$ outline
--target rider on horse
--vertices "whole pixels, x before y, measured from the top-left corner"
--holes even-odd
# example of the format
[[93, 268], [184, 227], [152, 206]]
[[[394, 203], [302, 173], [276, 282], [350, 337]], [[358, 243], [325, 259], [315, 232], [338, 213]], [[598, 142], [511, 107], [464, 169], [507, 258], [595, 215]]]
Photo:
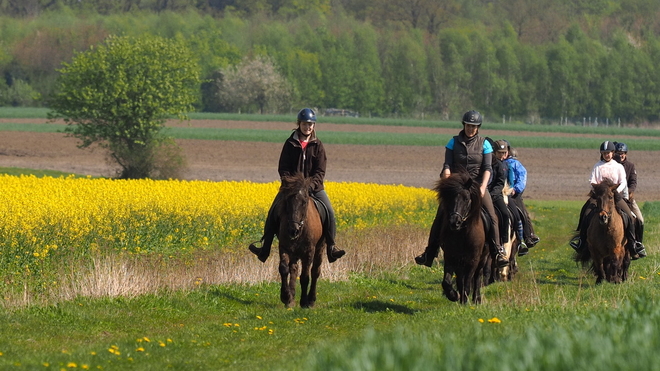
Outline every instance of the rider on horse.
[[627, 157], [628, 147], [625, 143], [619, 142], [615, 142], [615, 154], [614, 159], [622, 165], [625, 170], [629, 196], [628, 200], [631, 211], [636, 215], [636, 236], [639, 243], [643, 243], [644, 225], [644, 219], [640, 209], [634, 197], [634, 192], [636, 191], [637, 181], [637, 175], [635, 166]]
[[[326, 167], [326, 155], [323, 144], [316, 136], [315, 128], [316, 118], [315, 112], [309, 108], [304, 108], [297, 114], [297, 127], [286, 141], [283, 146], [279, 161], [278, 170], [280, 177], [293, 175], [300, 172], [307, 178], [313, 178], [312, 185], [309, 190], [310, 194], [321, 201], [328, 211], [328, 217], [325, 234], [328, 260], [331, 263], [345, 255], [345, 251], [338, 249], [335, 245], [336, 225], [334, 212], [324, 187], [324, 179]], [[270, 208], [264, 228], [264, 233], [261, 239], [262, 247], [256, 247], [256, 242], [250, 244], [249, 249], [260, 261], [265, 262], [269, 256], [273, 239], [277, 231], [277, 223], [275, 213], [276, 206], [279, 201], [277, 195]]]
[[[635, 228], [635, 216], [631, 211], [626, 201], [629, 197], [625, 168], [616, 161], [612, 161], [614, 155], [615, 147], [614, 142], [606, 141], [600, 145], [601, 160], [595, 164], [592, 170], [590, 181], [592, 185], [599, 184], [602, 180], [606, 178], [610, 180], [615, 184], [620, 184], [616, 191], [621, 194], [622, 198], [616, 205], [623, 217], [627, 216], [629, 221], [626, 225], [626, 234], [627, 242], [626, 247], [630, 254], [633, 260], [646, 257], [646, 252], [643, 244], [636, 239]], [[591, 213], [591, 206], [595, 200], [589, 199], [582, 208], [578, 225], [579, 234], [569, 243], [575, 250], [580, 251], [586, 247], [586, 230], [589, 224]]]
[[[456, 172], [460, 168], [466, 169], [469, 173], [471, 178], [479, 183], [484, 207], [489, 214], [490, 224], [488, 228], [490, 251], [492, 257], [498, 267], [508, 266], [509, 262], [505, 256], [505, 252], [501, 244], [498, 221], [487, 186], [491, 176], [492, 170], [491, 164], [493, 153], [492, 147], [486, 139], [478, 134], [483, 118], [478, 111], [471, 110], [465, 113], [462, 120], [463, 130], [449, 141], [445, 149], [445, 159], [442, 171], [440, 175], [442, 179], [449, 177], [452, 172]], [[441, 217], [442, 204], [440, 204], [432, 226], [427, 246], [424, 253], [414, 258], [417, 264], [431, 266], [434, 259], [439, 253], [439, 236], [443, 221]]]

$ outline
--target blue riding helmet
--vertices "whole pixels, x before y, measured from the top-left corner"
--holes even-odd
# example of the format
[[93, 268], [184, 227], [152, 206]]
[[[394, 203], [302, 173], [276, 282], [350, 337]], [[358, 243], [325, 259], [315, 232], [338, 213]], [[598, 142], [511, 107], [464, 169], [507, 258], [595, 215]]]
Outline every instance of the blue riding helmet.
[[300, 122], [316, 122], [316, 117], [315, 113], [312, 109], [308, 108], [302, 108], [304, 109], [300, 110], [297, 116], [297, 121]]
[[615, 151], [617, 152], [626, 153], [628, 152], [628, 148], [626, 144], [621, 142], [618, 142], [615, 146]]

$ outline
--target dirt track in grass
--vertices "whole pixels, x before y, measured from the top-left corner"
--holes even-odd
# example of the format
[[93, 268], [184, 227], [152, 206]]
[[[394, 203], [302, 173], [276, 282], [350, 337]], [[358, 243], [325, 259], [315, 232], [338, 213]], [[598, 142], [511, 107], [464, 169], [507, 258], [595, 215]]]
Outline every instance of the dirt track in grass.
[[[438, 177], [444, 154], [442, 145], [435, 147], [424, 146], [344, 145], [325, 144], [328, 157], [326, 180], [386, 184], [399, 184], [431, 188]], [[276, 143], [199, 140], [177, 140], [187, 159], [188, 166], [184, 176], [187, 180], [246, 180], [258, 182], [270, 182], [278, 179], [277, 163], [282, 144]], [[0, 166], [54, 170], [94, 176], [113, 176], [114, 168], [106, 161], [104, 152], [77, 149], [75, 139], [66, 137], [60, 133], [4, 132], [0, 135]], [[554, 149], [519, 148], [519, 158], [528, 170], [528, 183], [525, 199], [552, 200], [584, 200], [589, 189], [588, 177], [592, 167], [598, 159], [598, 150]], [[660, 168], [657, 164], [659, 152], [632, 150], [628, 158], [636, 164], [638, 175], [638, 188], [636, 195], [638, 202], [660, 200]], [[323, 131], [406, 132], [454, 134], [459, 130], [429, 128], [419, 128], [367, 125], [352, 125], [319, 123], [319, 137], [323, 140]], [[209, 120], [194, 120], [189, 123], [194, 127], [237, 128], [250, 128], [266, 130], [277, 130], [293, 128], [294, 123], [252, 122]], [[495, 131], [482, 130], [482, 135], [492, 135], [498, 138], [516, 135], [539, 135], [534, 133]], [[625, 141], [633, 150], [635, 137], [611, 138]], [[23, 120], [11, 119], [0, 122], [25, 123], [40, 122], [33, 119]], [[167, 124], [173, 126], [188, 125], [172, 121]], [[542, 135], [564, 136], [567, 134], [547, 134]]]

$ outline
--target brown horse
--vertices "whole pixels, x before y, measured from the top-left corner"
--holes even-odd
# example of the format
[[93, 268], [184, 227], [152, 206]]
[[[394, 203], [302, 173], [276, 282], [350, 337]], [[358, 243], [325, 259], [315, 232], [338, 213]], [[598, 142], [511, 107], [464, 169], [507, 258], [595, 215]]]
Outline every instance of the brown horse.
[[630, 255], [625, 246], [627, 241], [625, 234], [623, 219], [615, 207], [616, 203], [621, 197], [617, 190], [618, 184], [612, 183], [608, 178], [593, 186], [589, 198], [595, 202], [595, 207], [591, 213], [590, 219], [587, 230], [587, 246], [576, 254], [575, 260], [584, 264], [592, 262], [591, 269], [597, 277], [596, 284], [600, 284], [603, 279], [613, 283], [620, 283], [626, 280], [630, 263]]
[[[450, 301], [458, 301], [463, 304], [467, 303], [471, 291], [472, 293], [472, 302], [481, 303], [481, 288], [483, 284], [483, 270], [489, 254], [486, 245], [485, 231], [481, 213], [482, 199], [478, 184], [464, 171], [459, 171], [444, 179], [439, 181], [435, 189], [441, 202], [442, 224], [440, 235], [440, 245], [443, 251], [444, 261], [444, 278], [442, 284], [444, 294]], [[452, 277], [456, 273], [456, 282], [457, 290], [453, 288]]]
[[[324, 243], [322, 221], [314, 202], [309, 193], [311, 178], [305, 178], [301, 173], [296, 175], [283, 177], [280, 189], [280, 201], [277, 208], [277, 212], [279, 223], [278, 233], [280, 261], [279, 268], [281, 279], [281, 290], [280, 299], [288, 307], [295, 306], [295, 291], [297, 279], [300, 275], [301, 294], [300, 307], [313, 307], [316, 301], [316, 292], [317, 282], [320, 275]], [[301, 261], [302, 267], [301, 271], [297, 261]]]

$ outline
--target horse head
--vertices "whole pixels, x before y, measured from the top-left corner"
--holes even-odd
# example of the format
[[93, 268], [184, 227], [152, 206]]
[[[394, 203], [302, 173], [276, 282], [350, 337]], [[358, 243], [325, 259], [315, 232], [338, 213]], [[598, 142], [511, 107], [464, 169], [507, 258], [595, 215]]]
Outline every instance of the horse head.
[[[480, 199], [479, 190], [474, 181], [466, 172], [458, 172], [451, 175], [451, 176], [441, 181], [436, 188], [440, 197], [443, 201], [443, 206], [448, 214], [448, 223], [450, 230], [455, 231], [462, 229], [469, 218], [474, 215], [475, 206]], [[480, 208], [480, 204], [477, 209]]]
[[605, 225], [609, 223], [612, 217], [613, 212], [616, 212], [615, 204], [618, 193], [616, 190], [620, 184], [614, 184], [610, 179], [604, 179], [601, 183], [592, 185], [591, 197], [596, 200], [596, 210], [598, 213], [598, 220], [601, 225]]
[[282, 203], [283, 209], [281, 214], [284, 220], [287, 220], [287, 231], [288, 237], [292, 240], [297, 239], [301, 234], [305, 225], [305, 221], [307, 216], [307, 207], [310, 197], [309, 193], [310, 185], [310, 180], [305, 178], [301, 173], [291, 176], [284, 176], [282, 179], [282, 184], [280, 188], [282, 195]]

